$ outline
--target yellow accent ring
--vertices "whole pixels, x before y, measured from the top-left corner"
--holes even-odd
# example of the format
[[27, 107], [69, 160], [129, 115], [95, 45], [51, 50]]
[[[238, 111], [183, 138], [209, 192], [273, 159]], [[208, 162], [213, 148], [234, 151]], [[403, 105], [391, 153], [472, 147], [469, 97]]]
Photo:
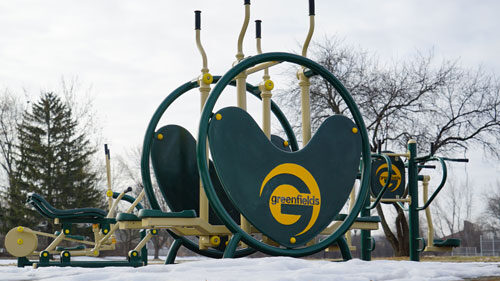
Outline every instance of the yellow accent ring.
[[104, 229], [103, 232], [105, 234], [109, 233], [108, 232], [108, 229]]
[[351, 129], [353, 130], [352, 131], [354, 134], [358, 133], [358, 129], [355, 127]]
[[47, 251], [46, 253], [45, 251], [42, 255], [43, 257], [47, 257], [48, 255]]
[[20, 233], [24, 232], [24, 227], [20, 226], [17, 228], [17, 232], [21, 232]]
[[210, 238], [210, 243], [214, 246], [219, 246], [221, 241], [219, 236], [213, 236], [211, 237]]
[[204, 74], [203, 74], [202, 78], [202, 82], [206, 84], [211, 84], [213, 81], [213, 77], [210, 73], [206, 73]]
[[113, 195], [113, 191], [109, 190], [106, 192], [106, 196], [108, 197], [112, 197]]
[[284, 146], [287, 147], [289, 146], [289, 142], [285, 140], [283, 143]]
[[221, 120], [222, 119], [222, 115], [218, 113], [219, 114], [216, 114], [215, 118], [216, 116], [216, 120]]
[[21, 239], [18, 239], [17, 242], [18, 245], [21, 245], [25, 242]]
[[132, 256], [135, 256], [133, 257], [137, 256], [137, 252], [134, 251], [132, 254]]
[[157, 230], [155, 229], [153, 229], [152, 232], [152, 234], [157, 234]]
[[162, 135], [164, 134], [158, 133], [157, 135], [157, 139], [160, 140], [162, 140], [164, 136]]
[[297, 243], [296, 242], [296, 238], [295, 237], [291, 237], [290, 239], [290, 243], [293, 244]]
[[64, 232], [65, 234], [69, 234], [70, 232], [70, 230], [69, 229], [65, 229]]
[[269, 91], [271, 91], [274, 87], [274, 82], [271, 80], [266, 80], [264, 83], [265, 89]]
[[69, 253], [65, 252], [64, 255], [66, 257], [70, 256], [69, 255]]

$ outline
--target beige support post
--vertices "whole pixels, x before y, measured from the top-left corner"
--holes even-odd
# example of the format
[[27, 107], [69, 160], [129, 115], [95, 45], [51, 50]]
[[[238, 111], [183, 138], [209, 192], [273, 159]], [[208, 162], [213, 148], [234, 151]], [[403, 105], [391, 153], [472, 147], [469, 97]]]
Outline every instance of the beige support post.
[[146, 235], [133, 250], [139, 252], [146, 244], [152, 237], [154, 235], [150, 232], [152, 232], [152, 230], [149, 230]]
[[[263, 81], [259, 84], [259, 88], [261, 92], [262, 104], [262, 129], [269, 140], [271, 137], [271, 99], [272, 95], [271, 91], [274, 86], [273, 82], [270, 79], [269, 70], [266, 66], [264, 69]], [[261, 42], [261, 38], [257, 37], [256, 42], [257, 53], [262, 54]]]
[[[303, 147], [307, 144], [311, 137], [311, 127], [310, 104], [310, 93], [309, 89], [311, 84], [308, 77], [306, 77], [304, 73], [305, 69], [303, 66], [297, 73], [297, 77], [299, 80], [299, 85], [301, 89], [301, 104], [302, 126], [302, 137]], [[314, 31], [314, 15], [309, 15], [310, 21], [309, 30], [305, 41], [303, 47], [302, 52], [302, 56], [307, 57], [307, 50]]]
[[111, 213], [113, 203], [113, 199], [112, 197], [113, 193], [111, 187], [111, 180], [110, 161], [110, 157], [108, 148], [106, 143], [105, 148], [105, 161], [106, 165], [107, 185], [107, 190], [106, 195], [108, 198], [108, 207]]
[[[245, 110], [247, 109], [246, 94], [246, 79], [247, 75], [245, 71], [243, 71], [235, 77], [236, 81], [237, 99], [237, 106]], [[250, 15], [250, 3], [244, 5], [245, 11], [244, 21], [238, 38], [236, 60], [235, 65], [241, 61], [244, 57], [243, 48], [243, 40], [249, 23]], [[243, 215], [240, 215], [241, 227], [245, 232], [250, 233], [251, 231], [251, 226], [250, 224]]]
[[55, 249], [57, 245], [58, 245], [64, 240], [65, 236], [65, 235], [62, 230], [61, 232], [52, 242], [45, 250], [46, 251], [51, 251]]
[[[434, 231], [430, 208], [426, 208], [425, 211], [428, 227], [427, 235], [428, 247], [427, 245], [426, 249], [432, 247], [434, 239]], [[426, 175], [425, 175], [422, 182], [423, 186], [423, 199], [424, 205], [428, 200], [428, 190], [430, 178], [430, 176]]]
[[[199, 89], [200, 93], [200, 111], [202, 111], [204, 105], [207, 99], [211, 89], [210, 85], [213, 81], [213, 76], [209, 73], [207, 56], [205, 51], [201, 43], [201, 39], [200, 37], [201, 33], [201, 29], [197, 28], [195, 29], [196, 37], [196, 44], [202, 58], [202, 65], [201, 74], [198, 78]], [[200, 180], [199, 189], [199, 217], [208, 222], [209, 216], [209, 203], [204, 189]], [[208, 144], [207, 146], [207, 154], [208, 152]]]

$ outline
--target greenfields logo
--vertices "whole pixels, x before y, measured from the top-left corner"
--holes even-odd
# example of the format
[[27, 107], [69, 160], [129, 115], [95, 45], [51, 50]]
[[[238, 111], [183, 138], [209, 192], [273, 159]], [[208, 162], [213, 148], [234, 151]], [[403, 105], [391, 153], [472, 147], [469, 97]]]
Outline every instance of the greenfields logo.
[[282, 206], [293, 206], [312, 207], [312, 214], [310, 220], [303, 230], [296, 234], [298, 236], [308, 231], [315, 223], [319, 214], [321, 206], [321, 197], [319, 187], [316, 181], [309, 171], [300, 165], [291, 163], [285, 163], [277, 166], [270, 171], [263, 181], [260, 190], [259, 196], [261, 196], [265, 186], [273, 177], [283, 174], [288, 174], [293, 175], [300, 179], [306, 186], [308, 189], [309, 193], [300, 193], [294, 186], [287, 184], [278, 185], [273, 191], [268, 202], [270, 211], [274, 219], [279, 223], [283, 225], [292, 225], [298, 222], [302, 215], [292, 214], [286, 214], [282, 213]]

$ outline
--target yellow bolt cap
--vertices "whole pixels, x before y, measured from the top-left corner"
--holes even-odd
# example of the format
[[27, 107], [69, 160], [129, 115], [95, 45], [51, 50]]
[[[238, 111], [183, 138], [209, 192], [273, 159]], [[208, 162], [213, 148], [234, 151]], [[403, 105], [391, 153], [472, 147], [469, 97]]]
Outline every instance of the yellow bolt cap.
[[92, 253], [96, 256], [100, 255], [99, 254], [99, 251], [96, 250]]
[[108, 229], [104, 229], [103, 232], [104, 234], [108, 233]]
[[220, 114], [216, 114], [216, 118], [217, 120], [221, 120], [222, 119], [222, 115]]
[[353, 130], [352, 131], [354, 134], [358, 133], [358, 129], [355, 127], [351, 129]]
[[71, 232], [69, 231], [71, 230], [68, 229], [64, 230], [65, 235], [66, 234], [69, 234]]
[[152, 231], [153, 234], [156, 234], [157, 232], [156, 228], [155, 230], [154, 228]]
[[22, 245], [24, 243], [22, 239], [18, 239], [17, 242], [18, 245]]
[[290, 243], [293, 244], [297, 243], [296, 242], [296, 238], [295, 237], [291, 237], [290, 239]]
[[274, 88], [274, 84], [272, 80], [266, 80], [264, 84], [266, 90], [270, 91]]
[[69, 255], [69, 253], [65, 252], [64, 255], [66, 257], [70, 256]]
[[48, 255], [47, 251], [46, 253], [45, 251], [42, 255], [44, 256], [42, 257], [47, 257]]
[[137, 256], [137, 252], [134, 251], [132, 254], [132, 256]]
[[24, 231], [24, 227], [20, 226], [17, 228], [18, 233], [19, 232], [23, 232]]
[[157, 135], [157, 139], [160, 140], [162, 140], [164, 136], [162, 135], [164, 134], [158, 133]]
[[214, 246], [216, 246], [220, 245], [220, 237], [218, 236], [214, 236], [210, 237], [210, 243]]
[[106, 192], [107, 197], [112, 197], [113, 195], [113, 191], [109, 190]]
[[289, 144], [289, 142], [285, 140], [283, 143], [283, 144], [286, 148]]
[[213, 76], [209, 73], [204, 73], [202, 79], [203, 83], [207, 84], [211, 84], [213, 81]]

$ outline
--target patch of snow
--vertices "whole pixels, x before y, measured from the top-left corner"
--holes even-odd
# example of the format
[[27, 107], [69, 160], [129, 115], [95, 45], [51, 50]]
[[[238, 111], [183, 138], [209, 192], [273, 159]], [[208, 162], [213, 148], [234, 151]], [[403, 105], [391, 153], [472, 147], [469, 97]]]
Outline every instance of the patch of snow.
[[172, 265], [150, 265], [139, 268], [119, 267], [95, 268], [59, 268], [55, 267], [34, 269], [30, 267], [22, 268], [11, 266], [0, 266], [0, 279], [12, 281], [16, 280], [63, 281], [86, 281], [90, 280], [113, 281], [175, 280], [226, 281], [263, 280], [275, 281], [324, 280], [368, 280], [409, 280], [413, 281], [422, 280], [460, 280], [464, 278], [472, 278], [484, 276], [500, 276], [500, 263], [464, 263], [389, 261], [380, 260], [367, 262], [356, 259], [346, 262], [334, 262], [319, 260], [309, 260], [284, 257], [268, 257], [266, 258], [250, 258], [217, 260], [211, 259], [204, 259]]

